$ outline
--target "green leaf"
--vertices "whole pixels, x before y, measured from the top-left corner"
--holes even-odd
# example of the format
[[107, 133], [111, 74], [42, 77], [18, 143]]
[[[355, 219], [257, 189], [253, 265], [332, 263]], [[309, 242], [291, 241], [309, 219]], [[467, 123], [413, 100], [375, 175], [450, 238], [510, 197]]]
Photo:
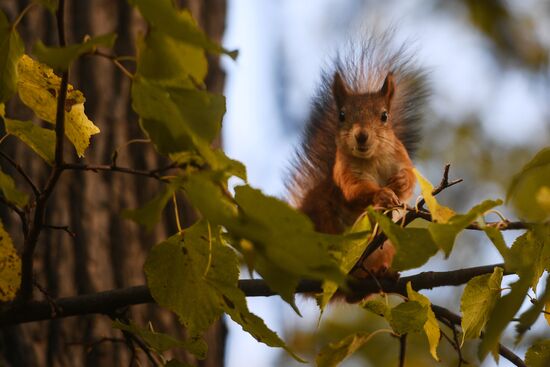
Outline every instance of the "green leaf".
[[409, 302], [404, 302], [391, 309], [391, 314], [390, 325], [396, 334], [401, 335], [413, 332], [417, 332], [421, 331], [428, 320], [428, 308], [419, 302], [417, 301], [407, 301]]
[[483, 338], [479, 346], [478, 355], [482, 362], [489, 352], [494, 351], [498, 348], [498, 342], [503, 331], [517, 312], [522, 304], [526, 296], [531, 283], [532, 276], [529, 273], [523, 276], [520, 276], [519, 280], [511, 285], [511, 291], [497, 301], [489, 317], [489, 320], [486, 325], [486, 330]]
[[541, 222], [550, 217], [550, 212], [546, 207], [543, 200], [538, 200], [539, 190], [548, 185], [550, 174], [550, 146], [538, 152], [532, 160], [526, 164], [520, 172], [514, 176], [507, 192], [507, 201], [511, 203], [520, 217], [528, 220]]
[[445, 252], [446, 258], [450, 255], [457, 235], [470, 224], [475, 221], [477, 217], [483, 214], [494, 207], [502, 204], [501, 200], [487, 200], [477, 205], [465, 214], [457, 214], [452, 217], [445, 223], [429, 223], [428, 228], [434, 241], [440, 249], [441, 248]]
[[389, 319], [391, 318], [391, 309], [387, 303], [379, 299], [374, 299], [370, 296], [369, 298], [360, 302], [359, 305], [363, 308], [379, 316]]
[[[330, 246], [330, 251], [337, 260], [339, 267], [343, 274], [349, 274], [362, 255], [368, 244], [368, 241], [372, 232], [372, 227], [368, 215], [362, 215], [356, 222], [350, 231], [346, 231], [345, 239]], [[323, 293], [316, 298], [321, 311], [325, 308], [338, 289], [338, 284], [332, 281], [324, 281], [322, 285]]]
[[139, 337], [152, 349], [158, 353], [162, 353], [174, 348], [183, 348], [190, 352], [198, 358], [201, 359], [205, 359], [207, 351], [207, 343], [201, 338], [196, 338], [188, 341], [180, 340], [169, 335], [141, 327], [131, 322], [128, 324], [122, 322], [116, 319], [112, 324], [113, 328], [127, 331]]
[[8, 175], [0, 170], [0, 190], [6, 200], [14, 204], [19, 207], [23, 207], [27, 204], [28, 200], [28, 195], [24, 192], [21, 191], [16, 188], [15, 183], [11, 176]]
[[241, 228], [247, 233], [242, 233], [243, 237], [250, 239], [254, 244], [258, 253], [269, 261], [278, 265], [289, 273], [299, 276], [312, 279], [330, 279], [340, 283], [344, 278], [336, 263], [329, 253], [329, 245], [338, 237], [319, 234], [313, 230], [313, 225], [307, 216], [297, 211], [286, 203], [273, 197], [266, 196], [261, 191], [246, 185], [235, 187], [235, 200], [239, 206], [241, 219], [247, 224]]
[[144, 268], [151, 293], [157, 303], [175, 312], [182, 323], [188, 330], [191, 337], [199, 335], [207, 329], [222, 313], [222, 296], [214, 285], [218, 282], [228, 283], [229, 286], [237, 287], [238, 273], [238, 261], [234, 252], [219, 243], [215, 236], [208, 238], [207, 223], [201, 222], [184, 231], [184, 236], [176, 235], [153, 247], [146, 261]]
[[376, 332], [372, 333], [366, 333], [360, 332], [348, 336], [336, 342], [332, 342], [322, 348], [316, 359], [316, 363], [318, 367], [334, 367], [338, 365], [346, 358], [352, 354], [368, 342], [372, 336], [374, 336]]
[[506, 264], [507, 269], [520, 275], [521, 276], [531, 276], [531, 287], [535, 290], [539, 280], [545, 268], [548, 264], [548, 258], [547, 249], [545, 252], [545, 247], [544, 240], [535, 236], [533, 229], [516, 238], [510, 250], [510, 255]]
[[174, 311], [192, 336], [201, 334], [224, 312], [259, 341], [271, 346], [285, 348], [296, 360], [301, 360], [289, 350], [281, 339], [263, 323], [261, 319], [248, 311], [245, 295], [238, 287], [239, 263], [235, 251], [219, 242], [219, 227], [212, 228], [204, 220], [183, 231], [184, 235], [176, 235], [153, 247], [146, 261], [144, 268], [151, 293], [157, 303]]
[[503, 236], [501, 232], [498, 228], [485, 226], [483, 229], [485, 233], [495, 246], [507, 264], [510, 262], [510, 250], [507, 246], [504, 240]]
[[420, 186], [422, 194], [430, 212], [432, 216], [434, 222], [439, 223], [447, 223], [449, 219], [455, 215], [454, 211], [446, 206], [440, 205], [432, 194], [434, 188], [432, 184], [426, 179], [422, 176], [418, 170], [414, 169], [412, 170], [416, 176]]
[[80, 56], [86, 53], [92, 52], [99, 46], [103, 46], [111, 49], [114, 45], [117, 35], [113, 33], [107, 34], [91, 38], [87, 38], [83, 43], [70, 45], [63, 47], [46, 47], [40, 39], [33, 47], [33, 54], [37, 57], [38, 61], [47, 65], [58, 71], [66, 71], [71, 63]]
[[430, 352], [433, 358], [437, 361], [439, 361], [437, 354], [437, 348], [439, 343], [440, 337], [440, 330], [438, 322], [432, 309], [430, 300], [425, 296], [415, 291], [412, 287], [411, 282], [407, 282], [407, 295], [410, 301], [415, 301], [421, 304], [425, 308], [427, 316], [427, 320], [423, 326], [423, 328], [428, 340], [430, 348]]
[[[55, 125], [56, 118], [57, 102], [61, 79], [55, 75], [52, 69], [24, 55], [20, 60], [18, 64], [18, 93], [23, 103], [33, 110], [38, 117]], [[86, 149], [89, 145], [91, 136], [100, 132], [99, 128], [92, 123], [87, 117], [84, 112], [84, 105], [85, 99], [81, 92], [75, 89], [69, 83], [65, 108], [65, 134], [75, 147], [79, 157], [83, 157]]]
[[30, 121], [22, 121], [4, 118], [7, 133], [17, 137], [26, 144], [50, 165], [53, 165], [55, 154], [55, 132], [52, 130], [40, 127]]
[[[238, 239], [247, 239], [252, 248], [246, 250], [253, 253], [254, 267], [264, 278], [271, 288], [282, 296], [285, 301], [295, 308], [293, 294], [298, 281], [304, 278], [312, 279], [331, 280], [341, 285], [345, 277], [329, 252], [329, 246], [342, 240], [342, 236], [330, 236], [315, 232], [312, 224], [308, 218], [280, 200], [263, 195], [260, 191], [247, 186], [239, 186], [235, 188], [235, 200], [238, 207], [224, 194], [224, 189], [214, 183], [206, 174], [196, 174], [189, 177], [184, 184], [185, 191], [192, 204], [209, 220], [226, 228], [231, 236]], [[234, 241], [234, 246], [239, 246], [239, 241]]]
[[59, 0], [33, 0], [41, 4], [48, 9], [51, 13], [55, 13], [58, 7]]
[[550, 363], [550, 339], [539, 341], [533, 344], [528, 350], [525, 357], [525, 362], [528, 367], [547, 367]]
[[536, 299], [531, 307], [520, 316], [518, 325], [516, 323], [516, 346], [520, 342], [525, 332], [528, 331], [542, 313], [547, 303], [550, 302], [550, 279], [547, 278], [545, 289], [543, 294]]
[[164, 154], [173, 153], [195, 149], [203, 156], [209, 164], [215, 165], [216, 157], [210, 148], [210, 142], [217, 137], [221, 126], [221, 120], [225, 111], [225, 100], [223, 96], [193, 89], [173, 88], [166, 88], [143, 78], [135, 78], [132, 84], [132, 103], [134, 110], [141, 116], [140, 123], [143, 129], [151, 139], [159, 151]]
[[140, 208], [134, 209], [126, 209], [122, 211], [122, 216], [128, 219], [130, 219], [143, 226], [146, 227], [147, 231], [151, 231], [160, 220], [163, 211], [168, 202], [172, 197], [177, 188], [175, 184], [168, 185], [159, 193], [155, 197]]
[[138, 42], [138, 53], [137, 74], [149, 80], [154, 80], [166, 86], [176, 86], [192, 88], [203, 83], [208, 69], [207, 61], [205, 53], [203, 49], [180, 41], [171, 37], [155, 28], [153, 28], [147, 34], [144, 39]]
[[485, 326], [494, 308], [497, 301], [500, 297], [501, 289], [501, 283], [503, 275], [503, 269], [499, 267], [495, 267], [492, 274], [486, 274], [474, 277], [467, 284], [461, 298], [461, 306], [462, 320], [461, 325], [463, 332], [462, 345], [465, 339], [471, 339], [478, 338], [481, 332]]
[[0, 221], [0, 264], [3, 266], [0, 266], [0, 301], [7, 302], [14, 299], [20, 286], [21, 278], [21, 261], [14, 247], [10, 236], [4, 228], [2, 223]]
[[8, 21], [4, 13], [0, 10], [0, 94], [0, 103], [7, 101], [15, 92], [17, 88], [17, 79], [18, 77], [17, 64], [24, 52], [24, 45], [19, 35], [16, 30]]
[[245, 294], [238, 288], [234, 287], [228, 288], [223, 286], [218, 289], [223, 293], [223, 308], [226, 313], [247, 332], [251, 335], [258, 341], [272, 347], [279, 347], [285, 349], [293, 358], [302, 363], [307, 363], [302, 359], [289, 349], [276, 333], [271, 330], [267, 327], [262, 319], [248, 310]]
[[196, 24], [188, 10], [179, 10], [175, 8], [170, 0], [129, 0], [130, 4], [138, 8], [143, 17], [155, 28], [165, 33], [174, 38], [186, 43], [203, 48], [211, 52], [218, 53], [225, 53], [234, 59], [237, 57], [237, 52], [226, 50], [208, 38]]
[[429, 231], [424, 228], [404, 228], [394, 223], [390, 218], [375, 211], [369, 207], [369, 214], [373, 216], [380, 226], [381, 230], [385, 233], [396, 249], [396, 253], [392, 263], [392, 269], [399, 271], [416, 268], [426, 263], [438, 250], [438, 248], [432, 239]]

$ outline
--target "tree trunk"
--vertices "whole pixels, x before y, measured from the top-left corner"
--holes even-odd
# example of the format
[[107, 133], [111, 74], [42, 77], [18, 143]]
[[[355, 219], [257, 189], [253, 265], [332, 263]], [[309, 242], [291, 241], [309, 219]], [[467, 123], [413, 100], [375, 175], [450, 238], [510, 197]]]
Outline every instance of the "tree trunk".
[[[159, 182], [146, 178], [120, 174], [67, 171], [62, 176], [49, 203], [45, 222], [54, 225], [68, 225], [75, 237], [62, 230], [45, 230], [40, 237], [35, 256], [35, 280], [45, 292], [34, 289], [34, 297], [38, 299], [62, 297], [142, 284], [145, 280], [142, 268], [149, 248], [177, 230], [172, 216], [173, 208], [169, 206], [162, 224], [148, 234], [134, 223], [120, 217], [120, 210], [127, 208], [137, 208], [159, 191]], [[2, 329], [0, 335], [0, 364], [8, 366], [132, 366], [132, 352], [120, 331], [111, 329], [112, 317], [129, 317], [142, 326], [151, 321], [156, 330], [183, 337], [184, 331], [174, 315], [153, 305], [132, 307], [128, 310], [118, 310], [112, 315], [94, 315], [27, 324]], [[130, 80], [116, 69], [109, 60], [85, 56], [71, 68], [71, 84], [84, 93], [86, 114], [102, 131], [93, 138], [85, 159], [86, 163], [110, 163], [114, 151], [118, 149], [117, 164], [142, 169], [153, 169], [163, 164], [149, 145], [135, 143], [125, 146], [129, 140], [143, 138], [129, 100]], [[71, 0], [65, 10], [68, 43], [80, 42], [86, 34], [97, 35], [114, 32], [118, 34], [115, 50], [117, 55], [131, 55], [135, 53], [132, 45], [139, 29], [144, 30], [144, 25], [138, 13], [122, 0]], [[225, 1], [188, 0], [183, 4], [191, 9], [198, 22], [213, 39], [220, 41], [225, 25]], [[34, 7], [18, 28], [28, 47], [39, 38], [51, 45], [57, 43], [54, 18], [40, 7]], [[49, 168], [36, 156], [12, 137], [1, 148], [16, 159], [39, 185], [43, 185]], [[209, 347], [208, 359], [199, 363], [183, 352], [174, 352], [179, 359], [205, 366], [223, 366], [226, 329], [222, 321], [211, 328], [206, 337]], [[207, 82], [209, 89], [222, 93], [224, 77], [217, 59], [210, 57], [211, 67]], [[2, 209], [2, 218], [17, 246], [22, 243], [20, 225], [14, 216]], [[0, 3], [11, 20], [29, 3], [21, 0]], [[21, 111], [20, 104], [10, 103], [7, 114], [23, 119], [31, 117]], [[149, 365], [145, 354], [136, 347], [136, 355], [141, 366]], [[188, 225], [194, 220], [193, 211], [180, 208]], [[65, 157], [69, 161], [76, 161], [68, 147]], [[14, 173], [19, 188], [25, 186]], [[9, 172], [8, 167], [2, 161], [2, 168]]]

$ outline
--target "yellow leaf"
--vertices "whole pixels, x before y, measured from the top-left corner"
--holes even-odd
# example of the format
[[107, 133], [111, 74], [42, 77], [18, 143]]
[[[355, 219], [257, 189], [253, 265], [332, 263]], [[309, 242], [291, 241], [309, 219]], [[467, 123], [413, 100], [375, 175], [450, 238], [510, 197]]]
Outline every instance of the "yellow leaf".
[[[59, 91], [61, 80], [53, 71], [52, 69], [34, 60], [25, 54], [20, 60], [18, 64], [18, 92], [23, 103], [32, 109], [38, 117], [55, 125], [57, 104], [57, 96]], [[84, 105], [85, 99], [82, 93], [69, 84], [65, 106], [65, 134], [75, 147], [79, 157], [83, 157], [86, 149], [89, 145], [91, 136], [100, 132], [99, 128], [92, 123], [87, 117], [84, 112]]]
[[432, 309], [430, 300], [425, 296], [413, 290], [410, 281], [407, 284], [407, 293], [409, 300], [418, 302], [427, 309], [427, 320], [423, 327], [429, 343], [430, 348], [430, 352], [433, 357], [436, 361], [440, 361], [437, 355], [437, 348], [439, 343], [440, 337], [440, 330], [438, 322]]
[[0, 301], [6, 302], [14, 299], [19, 288], [21, 279], [21, 261], [14, 247], [11, 239], [9, 235], [5, 230], [0, 221]]
[[420, 186], [422, 194], [427, 205], [431, 213], [434, 222], [439, 223], [447, 223], [449, 219], [455, 215], [454, 211], [446, 206], [440, 205], [432, 194], [433, 189], [433, 185], [425, 178], [421, 175], [419, 171], [415, 169], [413, 169], [416, 176]]

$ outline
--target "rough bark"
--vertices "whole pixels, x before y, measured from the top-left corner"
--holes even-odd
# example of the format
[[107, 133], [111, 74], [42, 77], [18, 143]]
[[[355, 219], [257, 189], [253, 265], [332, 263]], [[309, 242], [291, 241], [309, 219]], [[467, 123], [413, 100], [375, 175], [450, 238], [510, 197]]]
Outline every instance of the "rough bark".
[[[47, 224], [66, 225], [77, 234], [75, 238], [60, 230], [47, 230], [42, 233], [37, 247], [35, 266], [36, 281], [52, 297], [63, 297], [143, 284], [144, 278], [142, 267], [149, 249], [168, 235], [177, 232], [171, 214], [149, 234], [133, 223], [120, 217], [120, 211], [125, 208], [134, 208], [154, 196], [159, 188], [159, 183], [149, 179], [121, 174], [66, 171], [63, 175], [51, 199], [46, 218]], [[5, 366], [129, 366], [131, 361], [131, 351], [125, 343], [109, 341], [93, 344], [103, 338], [124, 338], [120, 332], [111, 328], [111, 318], [107, 316], [85, 316], [4, 328], [0, 333], [0, 352]], [[70, 82], [83, 92], [86, 98], [86, 114], [101, 128], [101, 133], [93, 138], [85, 159], [86, 163], [109, 163], [114, 150], [130, 140], [143, 137], [129, 102], [130, 81], [107, 60], [94, 57], [84, 57], [72, 68]], [[72, 0], [67, 3], [66, 23], [69, 43], [81, 41], [86, 34], [97, 35], [115, 31], [119, 35], [115, 51], [118, 55], [134, 55], [133, 42], [139, 29], [144, 30], [144, 25], [139, 16], [124, 0]], [[180, 336], [184, 335], [183, 329], [172, 314], [155, 306], [140, 306], [118, 311], [110, 317], [128, 317], [143, 325], [150, 319], [156, 329]], [[56, 44], [55, 22], [51, 14], [35, 6], [24, 19], [19, 29], [27, 45], [31, 45], [39, 38], [50, 44]], [[211, 1], [194, 0], [185, 2], [211, 37], [220, 40], [223, 32], [225, 17], [225, 0]], [[2, 148], [22, 165], [40, 185], [48, 170], [40, 159], [13, 138], [9, 138]], [[152, 148], [143, 144], [133, 144], [119, 151], [117, 162], [121, 165], [144, 169], [162, 166]], [[224, 358], [225, 327], [221, 321], [206, 334], [210, 346], [208, 359], [199, 363], [203, 366], [221, 366]], [[210, 90], [222, 92], [224, 75], [214, 57], [207, 83]], [[2, 217], [17, 244], [22, 242], [18, 220], [2, 209]], [[29, 2], [28, 1], [1, 1], [0, 5], [12, 20]], [[22, 111], [20, 104], [11, 103], [8, 109], [12, 117], [29, 118], [29, 112]], [[181, 209], [188, 224], [193, 220], [192, 211]], [[137, 351], [142, 366], [150, 365], [143, 352]], [[68, 146], [66, 152], [66, 161], [77, 161]], [[44, 299], [45, 295], [35, 288], [34, 299]], [[195, 362], [190, 356], [180, 353], [178, 357]], [[171, 213], [173, 209], [169, 206], [165, 213]]]

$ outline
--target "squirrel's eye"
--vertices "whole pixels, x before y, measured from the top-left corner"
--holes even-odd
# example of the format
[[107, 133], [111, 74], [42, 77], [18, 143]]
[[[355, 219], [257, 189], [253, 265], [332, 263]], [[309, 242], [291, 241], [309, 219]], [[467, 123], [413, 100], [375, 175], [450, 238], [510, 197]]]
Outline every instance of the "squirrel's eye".
[[344, 122], [345, 120], [345, 114], [343, 110], [340, 110], [339, 113], [339, 120], [340, 122]]
[[389, 112], [385, 111], [383, 113], [382, 111], [381, 117], [381, 121], [383, 122], [387, 122], [388, 118], [388, 113]]

